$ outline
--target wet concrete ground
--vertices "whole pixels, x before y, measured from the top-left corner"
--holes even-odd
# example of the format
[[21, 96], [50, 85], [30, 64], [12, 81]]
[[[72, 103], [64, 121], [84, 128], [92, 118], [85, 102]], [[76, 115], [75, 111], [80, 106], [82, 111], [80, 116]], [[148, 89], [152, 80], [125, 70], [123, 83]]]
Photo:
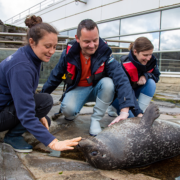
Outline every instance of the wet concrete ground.
[[[63, 179], [72, 180], [102, 180], [131, 180], [129, 179], [138, 180], [147, 180], [156, 179], [173, 180], [179, 176], [180, 176], [180, 155], [170, 159], [158, 162], [143, 168], [138, 168], [123, 170], [119, 170], [109, 171], [99, 170], [93, 167], [86, 163], [84, 157], [76, 148], [72, 151], [67, 151], [61, 152], [60, 157], [50, 157], [49, 154], [51, 150], [43, 145], [44, 144], [38, 142], [33, 136], [28, 133], [24, 135], [28, 142], [34, 146], [34, 151], [31, 153], [15, 153], [13, 149], [9, 146], [5, 145], [4, 143], [0, 143], [0, 180], [8, 179], [11, 180], [17, 179], [18, 180], [28, 180], [32, 179], [45, 180]], [[52, 125], [49, 131], [54, 134], [59, 140], [63, 140], [72, 138], [80, 136], [84, 138], [89, 136], [88, 132], [89, 132], [90, 117], [93, 111], [92, 104], [87, 104], [89, 105], [84, 107], [81, 111], [79, 116], [73, 121], [66, 121], [62, 115], [56, 121], [52, 121]], [[163, 102], [154, 102], [159, 105], [161, 114], [160, 119], [166, 120], [173, 121], [180, 123], [180, 108], [176, 107], [172, 103], [168, 104]], [[62, 92], [56, 91], [53, 94], [54, 104], [55, 104], [49, 114], [50, 117], [59, 110], [58, 100], [61, 93]], [[113, 119], [106, 114], [101, 123], [101, 127], [105, 128]], [[0, 138], [3, 139], [4, 133], [0, 133]]]

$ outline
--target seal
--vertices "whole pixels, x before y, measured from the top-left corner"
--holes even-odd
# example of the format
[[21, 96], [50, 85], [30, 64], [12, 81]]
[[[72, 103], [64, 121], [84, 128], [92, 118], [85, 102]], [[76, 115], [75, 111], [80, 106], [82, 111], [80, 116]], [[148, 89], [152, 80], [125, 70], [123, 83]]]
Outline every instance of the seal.
[[83, 152], [86, 159], [91, 165], [97, 168], [106, 170], [119, 169], [124, 169], [138, 167], [142, 167], [153, 163], [159, 161], [169, 158], [173, 157], [180, 154], [180, 126], [176, 123], [165, 121], [158, 119], [159, 115], [159, 110], [157, 106], [151, 103], [145, 112], [142, 118], [130, 118], [116, 123], [111, 126], [106, 128], [95, 137], [91, 138], [84, 139], [80, 141], [78, 146], [79, 150]]

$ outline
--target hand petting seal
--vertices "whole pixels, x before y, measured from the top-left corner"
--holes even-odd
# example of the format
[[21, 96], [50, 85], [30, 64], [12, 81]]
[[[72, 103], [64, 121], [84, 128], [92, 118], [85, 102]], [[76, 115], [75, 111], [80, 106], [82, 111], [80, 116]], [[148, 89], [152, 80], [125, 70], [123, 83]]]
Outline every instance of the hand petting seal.
[[173, 157], [180, 154], [180, 125], [172, 122], [158, 120], [153, 121], [159, 117], [159, 110], [157, 106], [151, 103], [144, 114], [142, 118], [130, 118], [126, 120], [123, 120], [105, 129], [96, 136], [96, 137], [88, 139], [84, 139], [80, 141], [78, 147], [84, 154], [88, 162], [93, 166], [97, 168], [106, 170], [117, 169], [123, 169], [135, 167], [140, 167], [148, 165], [158, 161]]

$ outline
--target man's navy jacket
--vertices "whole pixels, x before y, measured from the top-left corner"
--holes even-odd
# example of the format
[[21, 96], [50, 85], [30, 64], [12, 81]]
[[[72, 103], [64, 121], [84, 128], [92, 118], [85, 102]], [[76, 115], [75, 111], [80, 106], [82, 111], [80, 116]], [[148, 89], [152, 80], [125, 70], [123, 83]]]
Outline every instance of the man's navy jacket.
[[[131, 86], [128, 78], [122, 67], [121, 63], [117, 62], [112, 56], [112, 52], [108, 45], [100, 38], [99, 41], [99, 46], [95, 53], [91, 56], [91, 74], [94, 75], [98, 68], [105, 62], [105, 72], [107, 77], [109, 77], [113, 80], [115, 87], [117, 97], [119, 101], [119, 108], [121, 109], [127, 107], [134, 107], [135, 105], [134, 101], [136, 100]], [[75, 79], [72, 84], [68, 84], [67, 87], [66, 91], [63, 96], [65, 96], [67, 92], [77, 87], [81, 77], [81, 68], [80, 53], [81, 49], [79, 43], [75, 42], [68, 52], [68, 54], [66, 54], [66, 50], [63, 51], [60, 59], [58, 63], [52, 71], [47, 81], [44, 85], [42, 91], [42, 92], [49, 93], [50, 93], [57, 88], [56, 87], [62, 82], [62, 76], [66, 73], [67, 69], [67, 62], [76, 66], [76, 74]], [[93, 86], [97, 85], [97, 80], [93, 80]], [[140, 108], [138, 111], [140, 112]]]

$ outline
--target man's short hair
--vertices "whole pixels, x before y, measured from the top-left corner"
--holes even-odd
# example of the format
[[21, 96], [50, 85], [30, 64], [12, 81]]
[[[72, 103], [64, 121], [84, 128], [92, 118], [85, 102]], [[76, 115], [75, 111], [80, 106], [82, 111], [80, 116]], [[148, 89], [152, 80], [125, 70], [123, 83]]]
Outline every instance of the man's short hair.
[[93, 20], [89, 19], [84, 19], [86, 20], [82, 20], [79, 24], [77, 30], [77, 36], [79, 39], [81, 35], [81, 31], [84, 27], [86, 30], [90, 30], [89, 31], [94, 29], [96, 27], [98, 31], [99, 34], [99, 30], [97, 25]]

